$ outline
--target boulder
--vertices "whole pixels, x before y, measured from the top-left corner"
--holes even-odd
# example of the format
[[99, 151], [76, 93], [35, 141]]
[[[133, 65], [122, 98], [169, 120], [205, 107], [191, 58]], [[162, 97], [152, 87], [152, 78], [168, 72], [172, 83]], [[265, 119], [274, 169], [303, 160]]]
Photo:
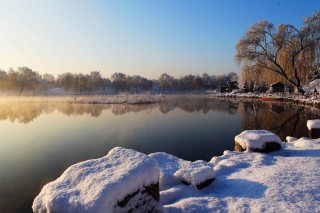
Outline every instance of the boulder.
[[265, 153], [275, 151], [281, 149], [281, 140], [278, 136], [271, 132], [266, 130], [248, 130], [244, 131], [235, 137], [235, 150], [238, 151], [246, 151], [261, 152]]
[[313, 120], [308, 120], [307, 122], [307, 126], [309, 130], [309, 134], [310, 138], [315, 139], [320, 138], [320, 119], [317, 119]]
[[57, 212], [61, 213], [66, 212], [162, 212], [163, 208], [159, 203], [159, 181], [160, 171], [156, 161], [146, 155], [133, 150], [116, 147], [109, 152], [105, 157], [81, 162], [71, 166], [56, 180], [45, 185], [42, 189], [40, 193], [35, 199], [32, 207], [34, 212]]
[[183, 183], [183, 184], [187, 185], [191, 185], [195, 186], [199, 190], [211, 184], [215, 178], [214, 170], [213, 169], [213, 165], [207, 162], [200, 160], [193, 162], [183, 160], [179, 158], [166, 153], [161, 152], [159, 153], [155, 153], [148, 155], [156, 160], [161, 169], [160, 180], [160, 185], [161, 191], [167, 189], [162, 186], [171, 186]]

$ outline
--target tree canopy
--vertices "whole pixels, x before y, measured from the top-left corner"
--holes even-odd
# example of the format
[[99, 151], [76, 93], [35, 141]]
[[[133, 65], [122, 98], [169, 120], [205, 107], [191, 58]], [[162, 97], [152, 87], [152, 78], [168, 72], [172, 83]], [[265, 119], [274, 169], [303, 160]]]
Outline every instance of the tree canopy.
[[271, 72], [282, 77], [287, 81], [301, 91], [302, 83], [306, 78], [307, 74], [315, 63], [319, 62], [320, 22], [320, 12], [317, 12], [311, 16], [304, 19], [304, 26], [299, 29], [290, 24], [280, 24], [276, 29], [273, 24], [267, 21], [260, 21], [252, 26], [246, 33], [244, 37], [239, 40], [236, 46], [237, 51], [236, 58], [240, 64], [242, 62], [243, 70], [248, 74]]

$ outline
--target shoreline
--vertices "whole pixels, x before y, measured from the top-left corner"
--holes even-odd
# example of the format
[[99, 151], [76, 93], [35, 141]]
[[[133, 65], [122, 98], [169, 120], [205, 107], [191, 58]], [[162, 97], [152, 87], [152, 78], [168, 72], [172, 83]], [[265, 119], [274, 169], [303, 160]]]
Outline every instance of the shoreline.
[[277, 96], [279, 95], [272, 96], [268, 96], [265, 94], [261, 95], [257, 94], [248, 94], [242, 93], [238, 95], [236, 94], [224, 94], [226, 95], [221, 94], [211, 95], [211, 97], [216, 98], [220, 98], [225, 99], [229, 98], [234, 99], [244, 99], [248, 98], [249, 99], [254, 99], [262, 101], [264, 100], [259, 100], [262, 98], [279, 98], [283, 99], [283, 100], [276, 101], [278, 100], [270, 101], [264, 101], [266, 102], [284, 102], [297, 104], [302, 106], [306, 106], [313, 107], [319, 109], [320, 109], [320, 97], [319, 95], [319, 99], [313, 99], [288, 97], [284, 96]]

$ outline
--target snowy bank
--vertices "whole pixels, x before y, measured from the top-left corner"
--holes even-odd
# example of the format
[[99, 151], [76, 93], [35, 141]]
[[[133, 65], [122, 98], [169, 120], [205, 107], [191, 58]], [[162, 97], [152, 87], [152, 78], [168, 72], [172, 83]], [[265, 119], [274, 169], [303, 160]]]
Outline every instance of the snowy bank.
[[302, 138], [297, 141], [290, 143], [282, 143], [283, 149], [276, 152], [266, 154], [253, 152], [243, 152], [225, 151], [223, 155], [218, 157], [214, 157], [209, 163], [213, 166], [215, 174], [215, 181], [203, 190], [198, 190], [192, 187], [185, 186], [181, 184], [172, 185], [161, 192], [161, 202], [169, 213], [193, 212], [191, 213], [206, 212], [320, 212], [319, 202], [320, 198], [320, 181], [318, 172], [318, 168], [320, 163], [320, 140], [315, 140]]
[[[43, 187], [41, 192], [34, 202], [33, 209], [37, 212], [102, 212], [130, 212], [149, 212], [145, 209], [132, 209], [139, 200], [144, 198], [141, 188], [150, 185], [156, 185], [159, 179], [160, 191], [160, 206], [157, 202], [157, 196], [150, 196], [143, 201], [152, 202], [147, 208], [153, 205], [161, 211], [172, 213], [195, 212], [308, 212], [320, 212], [320, 181], [318, 169], [320, 164], [320, 139], [300, 138], [287, 137], [290, 143], [278, 142], [283, 148], [276, 152], [268, 153], [225, 151], [222, 156], [213, 157], [209, 163], [201, 160], [193, 162], [184, 160], [166, 153], [154, 153], [147, 156], [138, 152], [121, 148], [115, 148], [104, 158], [83, 162], [75, 165], [66, 170], [61, 177]], [[215, 180], [201, 189], [197, 188], [198, 183], [211, 179]], [[259, 141], [279, 140], [274, 135], [263, 138]], [[120, 208], [125, 202], [129, 204]], [[269, 132], [261, 132], [266, 136]], [[127, 200], [132, 197], [131, 201]]]
[[43, 187], [40, 193], [35, 199], [32, 207], [34, 212], [121, 212], [138, 211], [142, 212], [155, 211], [161, 211], [161, 207], [158, 203], [159, 197], [159, 178], [160, 172], [156, 161], [146, 155], [133, 150], [116, 147], [109, 152], [105, 157], [86, 161], [76, 164], [68, 168], [59, 178]]

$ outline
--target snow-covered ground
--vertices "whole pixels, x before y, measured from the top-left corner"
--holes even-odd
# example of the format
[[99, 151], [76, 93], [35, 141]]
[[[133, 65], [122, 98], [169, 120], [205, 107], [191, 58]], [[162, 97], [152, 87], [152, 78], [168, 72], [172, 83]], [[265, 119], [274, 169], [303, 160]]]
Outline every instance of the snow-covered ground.
[[[176, 213], [187, 212], [306, 212], [320, 212], [320, 180], [319, 176], [320, 154], [320, 139], [316, 139], [287, 137], [288, 142], [279, 142], [283, 149], [268, 154], [247, 151], [243, 152], [227, 151], [221, 156], [213, 157], [210, 162], [201, 161], [190, 162], [165, 153], [153, 153], [148, 157], [131, 150], [116, 148], [103, 158], [84, 162], [71, 167], [56, 181], [45, 186], [40, 194], [34, 201], [34, 210], [45, 208], [46, 203], [54, 202], [57, 211], [59, 207], [59, 202], [64, 205], [69, 202], [76, 204], [83, 203], [91, 204], [96, 202], [92, 197], [100, 197], [96, 194], [101, 191], [105, 200], [111, 199], [113, 203], [122, 196], [135, 190], [135, 185], [144, 185], [156, 182], [158, 178], [154, 174], [160, 175], [160, 202], [164, 208], [164, 212], [172, 212]], [[197, 189], [197, 184], [210, 179], [209, 185], [201, 189]], [[127, 170], [135, 176], [136, 181], [125, 175]], [[63, 196], [53, 197], [60, 190], [64, 191]], [[156, 162], [160, 170], [160, 174], [156, 171], [157, 169], [152, 162]], [[107, 185], [103, 183], [110, 174], [112, 179], [107, 181]], [[121, 174], [119, 181], [113, 174]], [[96, 177], [100, 177], [99, 181], [95, 182]], [[75, 182], [75, 187], [68, 185]], [[121, 182], [123, 178], [130, 181]], [[152, 168], [153, 172], [149, 171], [148, 167]], [[76, 206], [70, 206], [74, 211]], [[92, 165], [94, 170], [89, 170]], [[60, 210], [67, 207], [61, 206]], [[85, 210], [91, 208], [85, 206]], [[107, 172], [103, 173], [104, 167]], [[112, 191], [108, 190], [111, 186]]]
[[[250, 92], [246, 93], [242, 93], [241, 90], [235, 90], [229, 93], [212, 93], [211, 96], [214, 97], [219, 97], [246, 98], [262, 98], [266, 97], [273, 98], [283, 98], [284, 100], [291, 101], [298, 103], [303, 104], [314, 106], [320, 108], [320, 94], [319, 96], [320, 88], [320, 79], [313, 80], [315, 81], [310, 82], [308, 86], [303, 87], [303, 89], [306, 93], [305, 94], [291, 93], [286, 92], [284, 93], [254, 93]], [[316, 89], [318, 94], [314, 94], [314, 93], [315, 88]]]
[[318, 170], [320, 163], [320, 139], [314, 140], [306, 138], [302, 138], [289, 143], [282, 143], [282, 150], [276, 152], [265, 154], [253, 152], [243, 152], [225, 151], [222, 156], [215, 157], [209, 162], [215, 173], [215, 180], [206, 188], [199, 190], [190, 184], [189, 186], [179, 183], [169, 186], [171, 187], [161, 186], [166, 189], [162, 191], [160, 201], [168, 212], [276, 212], [320, 212], [320, 207], [319, 203], [320, 197], [320, 180]]

